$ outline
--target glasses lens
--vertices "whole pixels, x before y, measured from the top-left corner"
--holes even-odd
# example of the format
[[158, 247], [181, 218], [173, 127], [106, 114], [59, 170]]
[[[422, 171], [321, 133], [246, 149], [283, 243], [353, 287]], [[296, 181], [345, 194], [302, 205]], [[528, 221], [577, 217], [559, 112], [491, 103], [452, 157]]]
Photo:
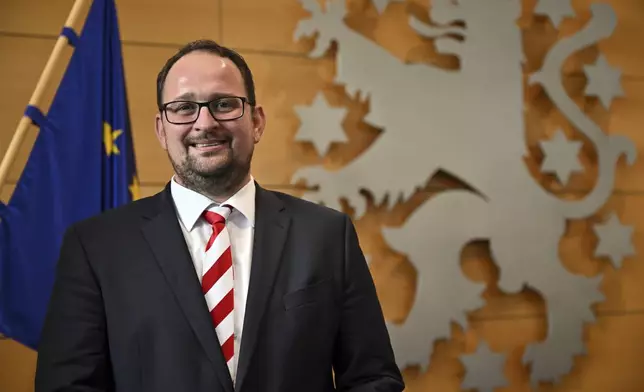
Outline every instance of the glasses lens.
[[210, 106], [210, 110], [214, 117], [218, 120], [230, 120], [235, 119], [239, 117], [243, 114], [243, 100], [237, 97], [225, 97], [211, 102]]
[[178, 102], [173, 102], [166, 105], [166, 113], [168, 121], [174, 123], [188, 123], [196, 120], [199, 111], [198, 108], [199, 108], [197, 104], [193, 102], [188, 102], [176, 101]]

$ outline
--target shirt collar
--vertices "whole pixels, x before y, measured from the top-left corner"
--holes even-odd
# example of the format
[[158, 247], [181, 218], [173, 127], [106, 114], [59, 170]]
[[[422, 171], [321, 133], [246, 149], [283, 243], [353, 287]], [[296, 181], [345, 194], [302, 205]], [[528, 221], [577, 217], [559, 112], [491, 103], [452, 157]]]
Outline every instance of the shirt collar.
[[[176, 182], [174, 175], [171, 181], [171, 194], [181, 222], [188, 231], [192, 230], [204, 211], [213, 205], [218, 204], [206, 196], [185, 187]], [[221, 204], [227, 204], [233, 207], [233, 214], [240, 213], [254, 228], [255, 222], [255, 194], [256, 190], [254, 178], [251, 176], [250, 181], [245, 185], [235, 194]]]

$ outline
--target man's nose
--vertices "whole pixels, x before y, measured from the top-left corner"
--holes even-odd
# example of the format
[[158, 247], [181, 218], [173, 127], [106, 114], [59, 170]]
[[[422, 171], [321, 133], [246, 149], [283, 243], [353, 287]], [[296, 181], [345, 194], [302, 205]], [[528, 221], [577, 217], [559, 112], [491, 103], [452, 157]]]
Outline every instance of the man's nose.
[[207, 129], [215, 127], [219, 124], [214, 118], [207, 107], [201, 107], [199, 115], [194, 125], [195, 128], [200, 129]]

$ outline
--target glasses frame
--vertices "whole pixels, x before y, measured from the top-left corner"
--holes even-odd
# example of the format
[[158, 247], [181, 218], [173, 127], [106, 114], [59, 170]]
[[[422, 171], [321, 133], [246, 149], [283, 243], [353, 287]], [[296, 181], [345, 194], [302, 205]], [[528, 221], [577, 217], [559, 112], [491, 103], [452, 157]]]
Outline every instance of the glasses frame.
[[[220, 122], [234, 121], [244, 116], [245, 112], [245, 108], [246, 104], [252, 105], [248, 98], [239, 96], [221, 96], [208, 101], [199, 101], [183, 100], [176, 100], [165, 103], [162, 106], [162, 112], [164, 112], [165, 117], [168, 122], [172, 124], [179, 125], [183, 125], [195, 123], [199, 118], [202, 108], [206, 107], [211, 116], [217, 121]], [[216, 115], [212, 111], [210, 107], [211, 103], [219, 101], [223, 99], [229, 99], [231, 98], [238, 99], [242, 101], [242, 110], [240, 115], [234, 118], [218, 119]], [[197, 114], [196, 118], [194, 120], [185, 122], [174, 122], [169, 120], [167, 112], [167, 106], [176, 103], [189, 103], [198, 105]]]

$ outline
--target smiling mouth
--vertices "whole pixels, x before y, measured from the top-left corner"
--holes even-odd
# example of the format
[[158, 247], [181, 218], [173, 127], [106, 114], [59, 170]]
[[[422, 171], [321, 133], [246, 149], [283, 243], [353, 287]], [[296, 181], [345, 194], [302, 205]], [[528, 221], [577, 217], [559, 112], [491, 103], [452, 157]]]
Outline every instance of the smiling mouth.
[[224, 144], [227, 143], [225, 140], [218, 140], [220, 141], [215, 141], [204, 143], [195, 143], [191, 144], [191, 146], [199, 148], [205, 148], [219, 146]]
[[193, 147], [208, 147], [226, 144], [230, 141], [228, 138], [222, 138], [218, 139], [211, 139], [205, 140], [191, 141], [189, 145]]
[[225, 148], [229, 144], [228, 140], [215, 140], [211, 141], [197, 143], [192, 143], [188, 146], [198, 152], [206, 153], [219, 151]]

